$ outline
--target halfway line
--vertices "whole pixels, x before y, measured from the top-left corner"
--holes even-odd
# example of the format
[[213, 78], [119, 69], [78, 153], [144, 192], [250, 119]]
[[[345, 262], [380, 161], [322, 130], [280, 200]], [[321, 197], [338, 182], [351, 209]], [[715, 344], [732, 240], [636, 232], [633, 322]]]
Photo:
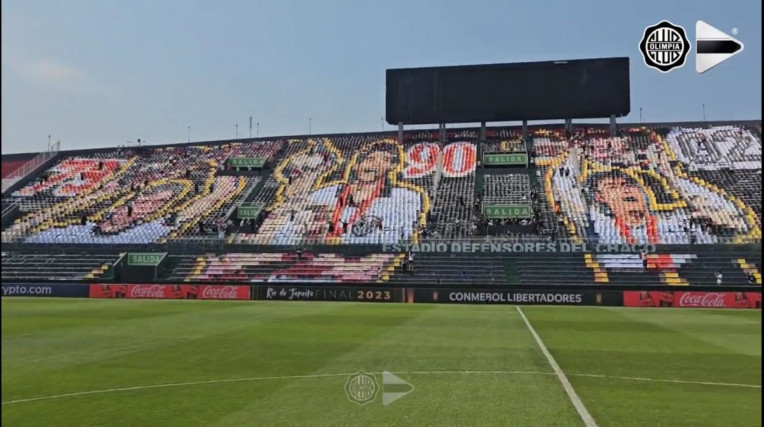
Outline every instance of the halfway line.
[[[157, 384], [85, 391], [21, 399], [2, 402], [3, 405], [57, 399], [69, 397], [151, 389], [204, 385], [223, 383], [246, 382], [273, 380], [311, 379], [334, 377], [348, 377], [357, 373], [329, 373], [323, 374], [283, 376], [254, 377], [175, 383]], [[761, 389], [762, 385], [729, 383], [705, 382], [684, 380], [613, 376], [581, 373], [579, 374], [568, 374], [568, 376], [574, 376], [626, 380], [704, 385], [752, 388]], [[492, 371], [466, 371], [407, 371], [401, 373], [412, 375], [557, 375], [553, 372], [496, 370]], [[370, 372], [374, 375], [382, 375], [382, 372]]]

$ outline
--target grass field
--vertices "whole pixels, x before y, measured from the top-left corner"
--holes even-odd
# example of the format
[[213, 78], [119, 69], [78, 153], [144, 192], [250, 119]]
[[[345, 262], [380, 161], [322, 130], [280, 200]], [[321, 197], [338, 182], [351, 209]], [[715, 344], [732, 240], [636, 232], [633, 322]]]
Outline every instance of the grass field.
[[[517, 308], [510, 306], [481, 306], [273, 302], [84, 300], [7, 298], [2, 300], [2, 422], [3, 426], [52, 425], [206, 426], [249, 425], [457, 425], [575, 426], [586, 425]], [[522, 311], [568, 379], [576, 396], [599, 426], [761, 426], [761, 311], [740, 310], [701, 310], [556, 307], [522, 307]], [[381, 389], [373, 402], [361, 406], [348, 398], [345, 387], [351, 374], [360, 371], [374, 374]], [[383, 385], [382, 372], [390, 371], [414, 387]], [[381, 394], [398, 390], [411, 392], [385, 407]]]

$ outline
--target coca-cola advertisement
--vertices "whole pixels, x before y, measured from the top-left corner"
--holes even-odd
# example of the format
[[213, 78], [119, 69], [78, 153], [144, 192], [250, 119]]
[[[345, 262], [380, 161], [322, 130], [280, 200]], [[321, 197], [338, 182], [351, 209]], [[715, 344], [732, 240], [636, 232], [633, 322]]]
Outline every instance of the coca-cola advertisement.
[[140, 299], [204, 299], [227, 300], [250, 300], [250, 286], [218, 285], [172, 285], [150, 284], [95, 284], [90, 286], [89, 297], [94, 298], [117, 298]]
[[761, 309], [761, 293], [753, 292], [716, 292], [694, 291], [624, 291], [624, 305], [630, 307], [666, 307], [689, 308], [748, 308]]
[[173, 295], [169, 286], [154, 284], [156, 285], [127, 285], [127, 298], [134, 299], [160, 299], [173, 298]]
[[250, 286], [218, 285], [181, 285], [181, 287], [184, 291], [184, 298], [189, 299], [204, 299], [227, 300], [250, 300]]

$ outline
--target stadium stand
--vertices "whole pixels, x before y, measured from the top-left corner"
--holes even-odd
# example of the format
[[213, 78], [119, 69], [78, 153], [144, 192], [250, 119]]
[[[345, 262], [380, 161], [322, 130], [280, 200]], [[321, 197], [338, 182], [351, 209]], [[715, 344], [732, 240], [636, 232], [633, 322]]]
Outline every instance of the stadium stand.
[[484, 193], [483, 202], [490, 204], [513, 204], [527, 202], [529, 198], [531, 188], [528, 175], [524, 174], [513, 174], [495, 175], [485, 174], [483, 187]]
[[[587, 134], [562, 144], [552, 142], [546, 137], [533, 144], [540, 147], [535, 161], [543, 176], [548, 204], [560, 206], [561, 218], [570, 237], [596, 239], [604, 243], [638, 243], [665, 244], [716, 243], [760, 237], [760, 213], [725, 188], [724, 174], [708, 174], [709, 182], [694, 172], [701, 164], [697, 162], [683, 163], [687, 155], [676, 143], [675, 133], [664, 134], [645, 128], [632, 128], [615, 137], [603, 137], [597, 134]], [[761, 141], [748, 130], [737, 128], [741, 136], [739, 142], [712, 128], [694, 132], [696, 146], [706, 145], [717, 157], [699, 157], [716, 169], [732, 169], [745, 152], [752, 159], [757, 157], [749, 146], [757, 144], [760, 160]], [[758, 172], [749, 175], [752, 184], [760, 180], [760, 162]], [[715, 135], [713, 140], [701, 135]], [[733, 151], [730, 146], [739, 147]]]
[[371, 254], [364, 256], [345, 256], [336, 253], [306, 254], [298, 256], [294, 253], [230, 253], [223, 255], [208, 255], [196, 257], [182, 257], [168, 279], [189, 282], [225, 282], [229, 281], [248, 282], [300, 282], [365, 283], [382, 282], [389, 278], [388, 273], [400, 265], [400, 257], [392, 254]]
[[[616, 136], [600, 125], [582, 126], [569, 132], [551, 127], [534, 127], [525, 141], [517, 128], [488, 129], [486, 143], [479, 142], [476, 130], [449, 130], [442, 142], [438, 132], [427, 130], [406, 132], [402, 144], [391, 134], [359, 134], [105, 150], [60, 155], [55, 164], [3, 197], [3, 245], [33, 245], [39, 256], [18, 252], [7, 260], [11, 272], [3, 278], [24, 278], [24, 265], [43, 265], [46, 272], [29, 272], [28, 277], [53, 277], [63, 270], [66, 277], [95, 278], [110, 258], [99, 254], [99, 246], [154, 245], [199, 241], [220, 242], [217, 248], [187, 255], [172, 253], [161, 280], [194, 282], [239, 281], [336, 282], [550, 284], [566, 279], [568, 283], [645, 283], [679, 285], [714, 283], [708, 269], [723, 268], [729, 281], [743, 281], [750, 272], [760, 284], [760, 252], [742, 244], [761, 241], [761, 137], [755, 127], [743, 124], [661, 124], [646, 126], [623, 125]], [[654, 245], [645, 267], [638, 253], [477, 254], [417, 253], [413, 263], [405, 263], [401, 244], [466, 240], [512, 242], [531, 241], [585, 243], [589, 245]], [[483, 168], [480, 153], [516, 153], [529, 152], [530, 164]], [[488, 205], [531, 205], [529, 217], [486, 217], [484, 210]], [[46, 245], [77, 244], [85, 254], [78, 257], [50, 256], [56, 263], [42, 264]], [[255, 215], [238, 216], [242, 205], [252, 206]], [[236, 162], [236, 158], [260, 159], [264, 163]], [[303, 258], [296, 259], [296, 248], [303, 248]], [[708, 251], [710, 245], [732, 249]]]
[[256, 186], [260, 178], [253, 176], [216, 176], [230, 157], [239, 156], [272, 158], [278, 151], [279, 143], [265, 141], [253, 144], [226, 144], [212, 149], [206, 146], [172, 147], [139, 150], [131, 149], [95, 153], [86, 157], [67, 157], [22, 188], [13, 192], [7, 201], [19, 204], [22, 214], [2, 235], [4, 243], [20, 239], [28, 243], [129, 244], [158, 242], [164, 238], [202, 234], [201, 228], [196, 228], [197, 224], [226, 211]]
[[12, 281], [17, 279], [32, 280], [73, 281], [87, 279], [94, 279], [101, 278], [109, 269], [119, 256], [115, 255], [88, 253], [81, 253], [63, 254], [4, 252], [2, 258], [2, 267], [1, 276], [3, 281]]

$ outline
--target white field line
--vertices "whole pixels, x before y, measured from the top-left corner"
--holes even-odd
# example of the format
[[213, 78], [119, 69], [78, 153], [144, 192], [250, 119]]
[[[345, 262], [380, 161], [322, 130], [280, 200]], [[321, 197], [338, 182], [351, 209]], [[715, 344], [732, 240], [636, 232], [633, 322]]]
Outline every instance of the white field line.
[[751, 388], [762, 389], [761, 385], [750, 384], [728, 383], [716, 382], [683, 380], [673, 379], [658, 379], [638, 377], [613, 376], [598, 374], [590, 374], [581, 373], [577, 374], [567, 374], [570, 376], [599, 378], [625, 380], [637, 381], [656, 382], [676, 383], [683, 384], [704, 385], [734, 387]]
[[582, 420], [587, 427], [597, 427], [597, 424], [573, 388], [568, 379], [539, 336], [523, 312], [519, 305], [515, 307], [547, 360], [564, 389], [579, 415]]
[[[325, 374], [256, 377], [225, 379], [189, 382], [171, 383], [125, 387], [95, 390], [37, 397], [13, 400], [2, 402], [3, 405], [66, 398], [71, 397], [153, 389], [181, 387], [226, 383], [263, 381], [272, 380], [287, 380], [314, 379], [334, 377], [348, 377], [356, 373], [329, 373]], [[659, 379], [612, 376], [596, 374], [568, 374], [568, 376], [575, 376], [638, 381], [661, 382], [717, 386], [740, 387], [761, 389], [762, 385], [692, 381], [668, 379]], [[410, 371], [403, 374], [416, 375], [557, 375], [553, 372], [497, 370], [493, 371]], [[376, 372], [372, 375], [381, 375], [381, 372]]]

